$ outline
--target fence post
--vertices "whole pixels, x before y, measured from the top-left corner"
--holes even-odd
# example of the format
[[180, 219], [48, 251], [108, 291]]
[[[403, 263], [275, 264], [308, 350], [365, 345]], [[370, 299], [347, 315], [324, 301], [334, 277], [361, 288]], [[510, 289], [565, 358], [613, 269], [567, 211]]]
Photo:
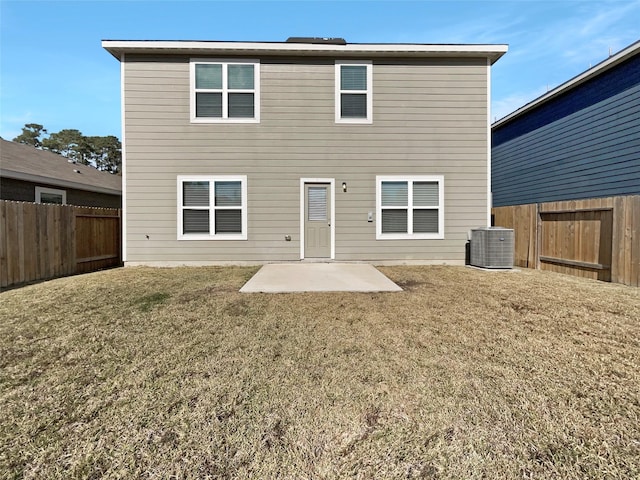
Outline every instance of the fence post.
[[540, 270], [541, 266], [540, 264], [540, 260], [542, 245], [542, 229], [541, 208], [540, 203], [535, 203], [535, 220], [536, 244], [535, 265], [535, 269]]

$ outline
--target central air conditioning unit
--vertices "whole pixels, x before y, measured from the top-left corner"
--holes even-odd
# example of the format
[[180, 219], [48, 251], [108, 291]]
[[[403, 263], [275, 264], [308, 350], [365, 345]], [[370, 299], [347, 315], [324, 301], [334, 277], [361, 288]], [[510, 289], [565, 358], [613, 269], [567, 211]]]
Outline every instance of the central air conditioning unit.
[[501, 227], [471, 229], [470, 246], [470, 265], [483, 268], [512, 268], [514, 261], [514, 230]]

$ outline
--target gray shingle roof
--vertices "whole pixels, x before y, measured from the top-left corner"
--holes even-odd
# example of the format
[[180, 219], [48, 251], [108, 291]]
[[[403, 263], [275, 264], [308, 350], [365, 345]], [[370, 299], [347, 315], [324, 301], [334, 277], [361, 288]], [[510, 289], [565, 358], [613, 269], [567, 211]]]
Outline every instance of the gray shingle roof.
[[93, 167], [69, 162], [65, 157], [48, 151], [40, 150], [30, 146], [0, 139], [0, 176], [3, 177], [35, 182], [39, 182], [63, 187], [110, 194], [120, 195], [122, 191], [122, 177], [98, 170]]

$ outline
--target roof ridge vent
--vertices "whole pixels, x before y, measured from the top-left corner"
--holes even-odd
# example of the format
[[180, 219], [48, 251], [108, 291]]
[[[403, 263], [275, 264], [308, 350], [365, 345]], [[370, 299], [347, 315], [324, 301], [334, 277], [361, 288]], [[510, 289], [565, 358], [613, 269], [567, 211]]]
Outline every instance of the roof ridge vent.
[[290, 37], [285, 41], [288, 43], [321, 44], [342, 45], [348, 44], [344, 38], [336, 37]]

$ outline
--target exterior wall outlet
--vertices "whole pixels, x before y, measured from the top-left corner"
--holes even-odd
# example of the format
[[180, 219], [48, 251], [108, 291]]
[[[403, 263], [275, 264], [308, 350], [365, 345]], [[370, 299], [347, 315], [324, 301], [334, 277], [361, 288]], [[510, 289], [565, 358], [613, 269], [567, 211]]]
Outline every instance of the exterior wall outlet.
[[373, 212], [369, 211], [371, 212], [368, 212], [368, 222], [373, 222]]

